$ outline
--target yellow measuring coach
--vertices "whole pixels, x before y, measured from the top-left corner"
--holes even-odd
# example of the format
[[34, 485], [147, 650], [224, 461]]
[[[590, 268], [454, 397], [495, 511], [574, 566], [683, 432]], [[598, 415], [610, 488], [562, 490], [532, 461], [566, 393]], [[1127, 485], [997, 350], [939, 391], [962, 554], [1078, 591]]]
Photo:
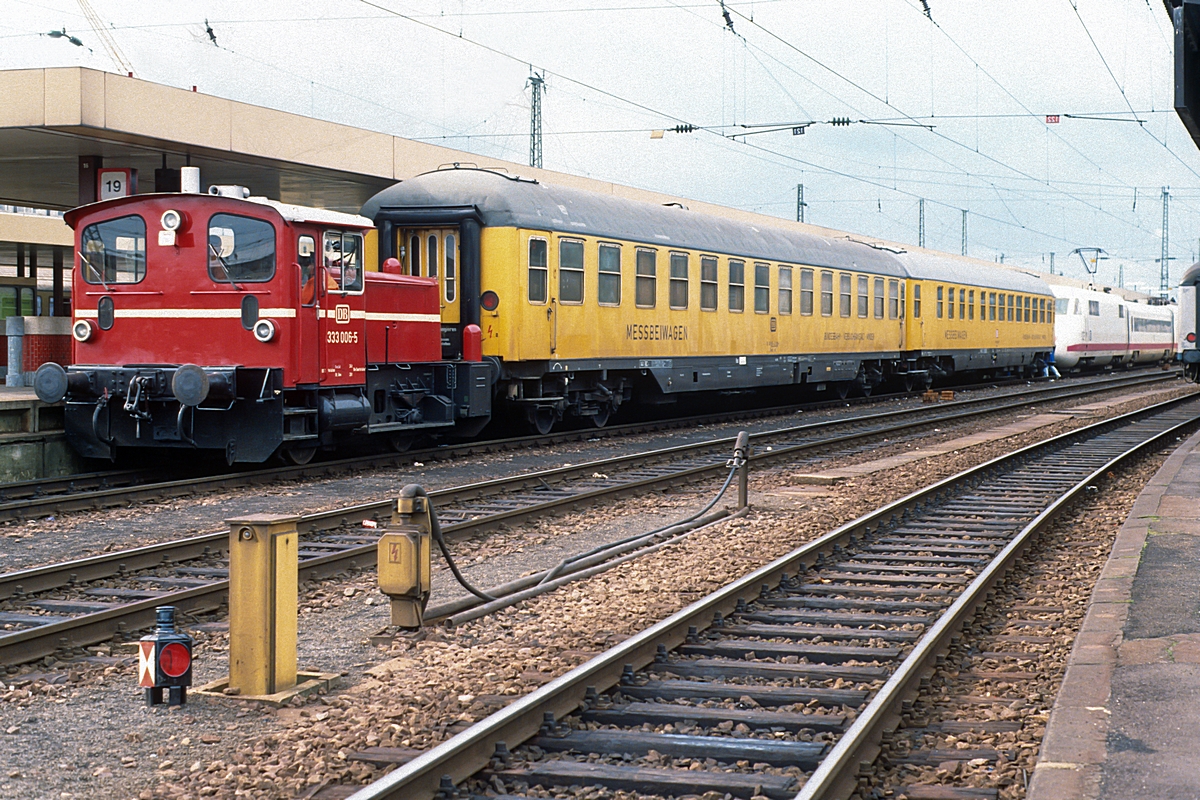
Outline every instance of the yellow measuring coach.
[[[492, 361], [496, 401], [521, 407], [535, 428], [546, 431], [567, 413], [603, 425], [624, 402], [665, 403], [688, 393], [799, 387], [868, 392], [889, 378], [912, 386], [952, 372], [1039, 367], [1053, 346], [1047, 323], [1034, 321], [1033, 310], [1044, 306], [1050, 290], [1029, 276], [934, 255], [898, 253], [859, 242], [773, 226], [755, 226], [712, 215], [547, 184], [486, 170], [455, 168], [420, 175], [379, 193], [362, 209], [379, 230], [379, 259], [396, 258], [408, 274], [437, 277], [441, 286], [444, 358], [462, 357], [464, 337], [479, 325], [483, 358]], [[1013, 324], [974, 318], [982, 312], [964, 305], [973, 292], [996, 301], [996, 314], [1013, 314]], [[963, 310], [948, 311], [949, 296], [963, 299]], [[943, 306], [931, 299], [941, 291]]]

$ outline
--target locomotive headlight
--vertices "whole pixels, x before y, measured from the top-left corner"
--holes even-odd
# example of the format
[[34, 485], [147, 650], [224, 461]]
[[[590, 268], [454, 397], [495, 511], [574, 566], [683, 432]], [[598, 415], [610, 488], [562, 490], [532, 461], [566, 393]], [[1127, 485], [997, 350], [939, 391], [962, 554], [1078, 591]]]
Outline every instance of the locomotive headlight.
[[260, 319], [253, 325], [253, 335], [259, 341], [265, 343], [271, 341], [274, 337], [276, 333], [276, 325], [271, 319]]
[[88, 341], [93, 335], [95, 331], [95, 325], [89, 320], [80, 319], [72, 327], [72, 334], [74, 339], [81, 343]]
[[177, 210], [172, 209], [165, 211], [161, 216], [160, 221], [163, 229], [172, 232], [177, 231], [183, 226], [184, 218], [182, 213]]

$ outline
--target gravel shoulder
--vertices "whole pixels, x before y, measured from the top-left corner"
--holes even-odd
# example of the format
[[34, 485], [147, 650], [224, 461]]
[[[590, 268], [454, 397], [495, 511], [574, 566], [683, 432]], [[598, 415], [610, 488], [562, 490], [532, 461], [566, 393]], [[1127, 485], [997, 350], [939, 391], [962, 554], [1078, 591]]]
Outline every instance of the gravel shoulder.
[[[1055, 426], [829, 487], [793, 487], [791, 466], [760, 470], [752, 474], [752, 513], [747, 517], [705, 529], [646, 557], [452, 631], [432, 629], [398, 640], [386, 651], [370, 646], [365, 638], [387, 624], [387, 601], [376, 589], [373, 571], [301, 587], [300, 666], [346, 673], [340, 689], [276, 711], [238, 700], [192, 701], [184, 710], [146, 709], [133, 682], [133, 668], [121, 648], [94, 648], [94, 660], [42, 665], [7, 678], [0, 709], [0, 794], [64, 799], [105, 793], [118, 797], [180, 797], [213, 796], [293, 797], [322, 782], [363, 783], [384, 772], [349, 758], [352, 752], [371, 745], [428, 748], [499, 708], [510, 698], [527, 692], [740, 575], [885, 502], [1020, 446], [1093, 421], [1067, 418]], [[710, 490], [695, 488], [543, 520], [486, 537], [454, 543], [455, 552], [469, 553], [467, 576], [485, 587], [549, 565], [596, 542], [646, 530], [689, 513], [708, 499]], [[197, 635], [197, 685], [227, 674], [227, 637], [220, 625], [200, 625]], [[441, 571], [434, 586], [437, 602], [453, 596]], [[394, 492], [400, 483], [392, 476], [376, 493]], [[491, 455], [472, 468], [496, 467]], [[555, 451], [553, 458], [568, 461], [579, 456]], [[161, 514], [138, 509], [139, 519]]]

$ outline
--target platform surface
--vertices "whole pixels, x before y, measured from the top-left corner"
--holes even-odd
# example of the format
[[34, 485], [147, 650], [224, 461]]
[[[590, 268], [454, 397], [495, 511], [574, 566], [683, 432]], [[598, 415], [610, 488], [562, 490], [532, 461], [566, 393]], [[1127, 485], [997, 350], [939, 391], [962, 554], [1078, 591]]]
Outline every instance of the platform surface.
[[1121, 528], [1093, 594], [1053, 710], [1027, 796], [1028, 800], [1100, 799], [1105, 800], [1200, 798], [1200, 436], [1199, 432], [1180, 445], [1144, 489]]

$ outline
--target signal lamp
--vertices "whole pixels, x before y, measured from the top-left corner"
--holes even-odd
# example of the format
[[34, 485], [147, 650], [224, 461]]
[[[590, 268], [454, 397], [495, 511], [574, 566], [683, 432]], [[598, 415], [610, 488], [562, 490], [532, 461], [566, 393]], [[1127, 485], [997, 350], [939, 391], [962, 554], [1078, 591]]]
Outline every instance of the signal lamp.
[[480, 302], [482, 308], [487, 311], [495, 311], [498, 307], [500, 300], [498, 296], [494, 291], [488, 290], [481, 295]]
[[272, 340], [276, 333], [276, 325], [271, 319], [260, 319], [255, 324], [253, 328], [254, 337], [261, 342], [266, 343]]
[[1186, 341], [1190, 343], [1195, 343], [1197, 338], [1196, 333], [1190, 331], [1186, 336]]
[[185, 219], [183, 213], [177, 210], [171, 209], [166, 211], [161, 215], [160, 222], [163, 229], [169, 231], [178, 231], [183, 227]]
[[89, 320], [80, 319], [72, 327], [72, 335], [75, 340], [81, 343], [88, 341], [92, 336], [95, 330], [94, 324]]

